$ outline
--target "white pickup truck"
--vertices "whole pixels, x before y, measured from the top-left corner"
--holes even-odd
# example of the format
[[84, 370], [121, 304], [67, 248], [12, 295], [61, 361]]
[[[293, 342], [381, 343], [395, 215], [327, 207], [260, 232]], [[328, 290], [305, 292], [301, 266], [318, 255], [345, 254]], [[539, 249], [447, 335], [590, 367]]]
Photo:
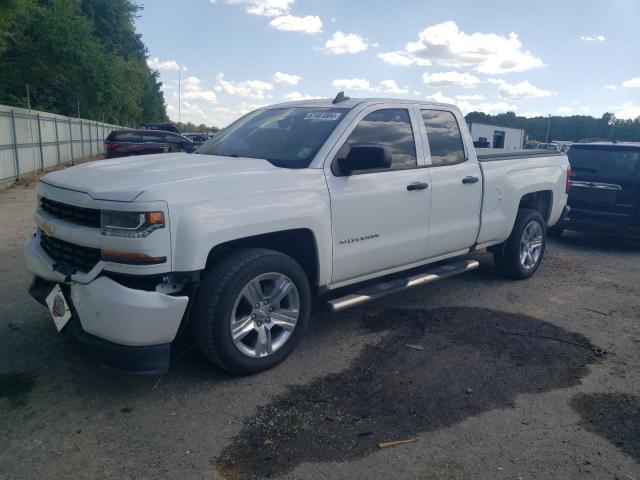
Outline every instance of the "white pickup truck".
[[47, 174], [38, 185], [37, 228], [25, 246], [26, 266], [35, 275], [30, 291], [35, 298], [49, 306], [58, 330], [69, 329], [113, 368], [154, 373], [168, 369], [172, 342], [181, 331], [192, 333], [203, 354], [223, 368], [237, 374], [250, 374], [272, 367], [292, 352], [304, 332], [314, 296], [322, 298], [336, 311], [398, 291], [478, 267], [478, 261], [457, 258], [479, 249], [492, 250], [498, 271], [517, 280], [531, 276], [538, 268], [545, 252], [546, 230], [566, 214], [569, 165], [566, 156], [555, 152], [529, 151], [477, 155], [461, 112], [454, 105], [387, 99], [349, 99], [340, 93], [335, 99], [294, 102], [262, 108], [243, 116], [193, 154], [175, 153], [113, 159], [85, 164]]

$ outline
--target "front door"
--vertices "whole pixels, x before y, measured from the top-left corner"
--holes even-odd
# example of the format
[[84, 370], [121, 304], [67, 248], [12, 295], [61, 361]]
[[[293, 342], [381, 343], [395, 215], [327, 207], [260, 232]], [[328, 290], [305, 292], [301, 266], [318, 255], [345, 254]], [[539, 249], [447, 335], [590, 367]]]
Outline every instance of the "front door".
[[[401, 109], [393, 106], [371, 107], [361, 112], [339, 142], [341, 146], [333, 159], [325, 167], [331, 200], [332, 231], [333, 237], [333, 268], [332, 283], [336, 283], [413, 263], [426, 258], [428, 241], [428, 216], [430, 199], [429, 172], [423, 165], [422, 146], [418, 154], [414, 137], [418, 124], [411, 111], [404, 104]], [[373, 171], [356, 171], [344, 176], [335, 172], [336, 159], [346, 157], [351, 144], [373, 144], [386, 146], [392, 154], [392, 164], [390, 168]]]

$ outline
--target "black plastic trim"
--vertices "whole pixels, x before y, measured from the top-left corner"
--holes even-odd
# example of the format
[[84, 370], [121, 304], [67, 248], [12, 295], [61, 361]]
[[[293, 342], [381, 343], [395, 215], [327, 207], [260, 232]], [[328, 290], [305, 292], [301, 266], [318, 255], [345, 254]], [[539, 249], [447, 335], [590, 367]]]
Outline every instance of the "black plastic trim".
[[70, 329], [77, 341], [83, 345], [89, 354], [98, 360], [105, 368], [133, 374], [165, 374], [169, 369], [171, 347], [171, 343], [146, 346], [126, 346], [103, 340], [84, 331], [74, 311], [74, 317], [70, 321]]
[[48, 308], [46, 302], [46, 298], [51, 291], [54, 287], [56, 283], [47, 281], [39, 277], [34, 276], [32, 281], [29, 287], [28, 292], [37, 302], [44, 306]]
[[562, 226], [567, 222], [568, 216], [571, 210], [571, 208], [569, 205], [565, 205], [563, 209], [562, 213], [557, 223], [557, 225]]

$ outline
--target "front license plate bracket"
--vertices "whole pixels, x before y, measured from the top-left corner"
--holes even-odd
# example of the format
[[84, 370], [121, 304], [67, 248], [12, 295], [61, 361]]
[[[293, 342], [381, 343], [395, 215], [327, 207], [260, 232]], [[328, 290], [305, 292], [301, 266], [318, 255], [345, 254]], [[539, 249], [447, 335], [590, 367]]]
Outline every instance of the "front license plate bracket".
[[71, 318], [71, 311], [59, 284], [56, 284], [47, 297], [46, 302], [55, 325], [58, 332], [61, 331]]

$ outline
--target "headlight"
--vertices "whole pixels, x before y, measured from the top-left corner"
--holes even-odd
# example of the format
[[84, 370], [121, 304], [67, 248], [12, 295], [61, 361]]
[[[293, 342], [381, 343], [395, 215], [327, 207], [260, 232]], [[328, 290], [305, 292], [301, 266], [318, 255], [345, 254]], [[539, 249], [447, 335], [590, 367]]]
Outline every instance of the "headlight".
[[101, 226], [103, 235], [116, 236], [134, 238], [143, 238], [147, 236], [156, 229], [164, 228], [165, 224], [164, 216], [164, 212], [130, 212], [101, 210]]

